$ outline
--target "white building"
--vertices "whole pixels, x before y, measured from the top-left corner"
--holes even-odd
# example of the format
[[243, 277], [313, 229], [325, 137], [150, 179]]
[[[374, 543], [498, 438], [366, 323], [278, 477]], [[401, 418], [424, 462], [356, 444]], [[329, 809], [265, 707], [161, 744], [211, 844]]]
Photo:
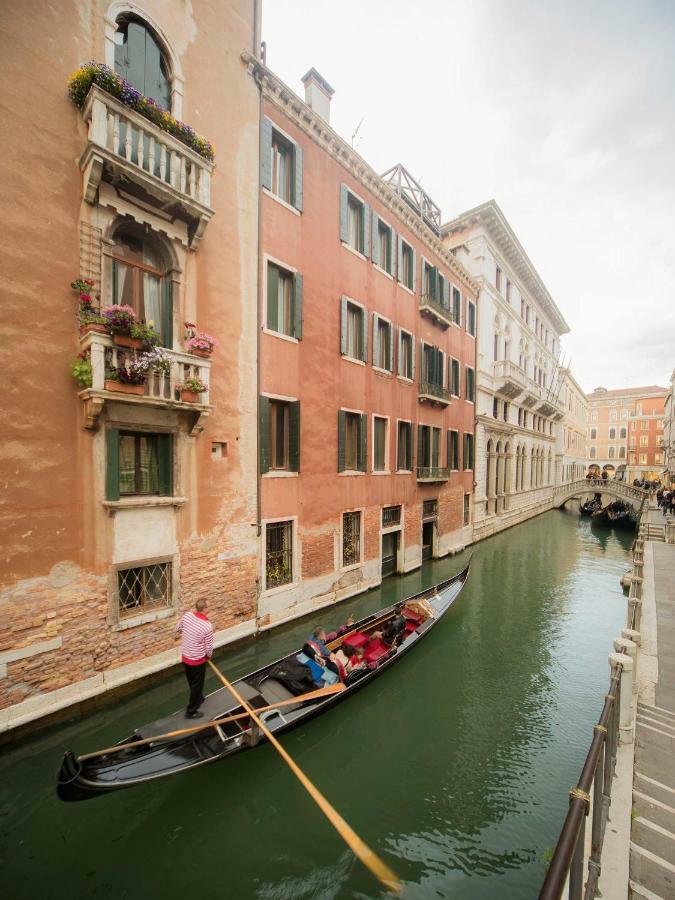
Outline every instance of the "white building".
[[562, 449], [562, 470], [560, 474], [560, 479], [562, 483], [570, 482], [584, 477], [587, 470], [586, 458], [587, 454], [587, 428], [589, 404], [586, 395], [574, 378], [569, 367], [561, 368], [562, 385], [560, 397], [564, 410], [564, 415], [560, 430], [560, 445]]
[[474, 505], [474, 538], [478, 540], [526, 519], [549, 507], [553, 486], [561, 480], [563, 453], [560, 429], [565, 410], [561, 402], [562, 379], [558, 361], [561, 335], [570, 329], [496, 202], [492, 200], [463, 214], [442, 226], [442, 239], [479, 283], [477, 351], [476, 450]]

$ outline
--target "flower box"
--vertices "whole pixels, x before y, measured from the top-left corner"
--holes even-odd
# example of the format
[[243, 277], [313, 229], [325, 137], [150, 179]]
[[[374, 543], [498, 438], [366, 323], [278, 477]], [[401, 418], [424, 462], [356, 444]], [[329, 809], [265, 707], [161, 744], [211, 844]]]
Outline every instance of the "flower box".
[[98, 323], [85, 323], [80, 326], [80, 335], [84, 336], [90, 333], [109, 334], [108, 329], [105, 325]]
[[113, 333], [113, 341], [118, 346], [138, 350], [142, 349], [143, 343], [141, 340], [123, 334]]
[[145, 384], [130, 384], [124, 383], [110, 379], [105, 379], [105, 389], [108, 391], [143, 396], [145, 393]]
[[181, 400], [184, 402], [190, 402], [192, 403], [199, 402], [201, 394], [197, 392], [186, 390], [181, 390]]
[[192, 355], [203, 358], [207, 359], [211, 357], [212, 351], [208, 350], [194, 349], [190, 351]]

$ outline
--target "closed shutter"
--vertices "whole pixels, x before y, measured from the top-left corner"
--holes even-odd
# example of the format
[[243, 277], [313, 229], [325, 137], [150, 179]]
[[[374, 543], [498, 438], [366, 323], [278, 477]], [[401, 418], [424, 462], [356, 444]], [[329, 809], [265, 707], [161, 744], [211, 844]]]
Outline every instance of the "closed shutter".
[[373, 320], [373, 346], [372, 365], [380, 367], [380, 350], [379, 327], [379, 316], [375, 313], [373, 313], [372, 322]]
[[400, 376], [404, 376], [405, 374], [402, 370], [402, 361], [403, 357], [402, 348], [402, 344], [403, 336], [401, 328], [399, 326], [398, 331], [398, 363], [397, 374]]
[[359, 432], [359, 448], [358, 471], [367, 472], [367, 414], [362, 414], [360, 417]]
[[414, 436], [414, 432], [412, 424], [408, 425], [409, 437], [409, 443], [408, 458], [406, 462], [406, 468], [412, 471], [413, 467], [413, 462], [415, 457]]
[[403, 246], [402, 237], [398, 234], [396, 243], [397, 249], [397, 270], [399, 274], [403, 272]]
[[433, 299], [438, 299], [438, 272], [437, 267], [431, 266], [429, 270], [429, 296]]
[[106, 499], [114, 501], [119, 500], [120, 496], [119, 485], [120, 480], [119, 463], [119, 429], [110, 428], [106, 430], [106, 449], [107, 453], [106, 466]]
[[303, 211], [303, 148], [298, 144], [294, 144], [294, 202], [293, 204], [297, 210]]
[[294, 277], [293, 290], [293, 336], [298, 340], [302, 340], [303, 306], [303, 276], [299, 273], [295, 273]]
[[424, 467], [425, 463], [424, 459], [422, 458], [423, 454], [423, 432], [424, 426], [418, 424], [417, 431], [417, 465], [419, 468]]
[[166, 109], [170, 109], [170, 91], [168, 83], [161, 71], [161, 60], [160, 49], [150, 34], [145, 30], [145, 54], [144, 93], [155, 100]]
[[347, 298], [343, 296], [341, 299], [341, 317], [340, 340], [340, 351], [342, 355], [346, 355], [348, 347], [347, 346], [348, 311], [348, 303]]
[[394, 369], [394, 338], [393, 327], [390, 323], [389, 328], [389, 347], [388, 370], [393, 373]]
[[368, 362], [369, 326], [369, 314], [367, 310], [363, 309], [361, 315], [362, 341], [362, 356], [361, 358], [363, 362]]
[[414, 293], [416, 292], [417, 282], [417, 256], [416, 252], [414, 248], [412, 248], [412, 289]]
[[442, 286], [443, 290], [442, 295], [442, 304], [444, 308], [449, 309], [450, 305], [450, 285], [447, 279], [443, 277]]
[[300, 401], [294, 401], [289, 404], [289, 471], [300, 472]]
[[370, 256], [371, 233], [370, 226], [370, 208], [364, 203], [363, 208], [362, 226], [363, 224], [363, 253], [368, 259]]
[[449, 469], [453, 469], [453, 448], [452, 431], [448, 430], [447, 433], [447, 466]]
[[338, 447], [337, 470], [339, 472], [345, 471], [345, 442], [346, 420], [346, 412], [343, 410], [338, 410], [338, 420], [337, 424], [338, 432]]
[[267, 397], [261, 396], [259, 399], [259, 441], [260, 473], [264, 474], [269, 471], [271, 450], [270, 443], [270, 403]]
[[173, 496], [173, 434], [167, 433], [157, 434], [158, 448], [158, 460], [159, 492], [161, 496]]
[[261, 185], [271, 191], [272, 185], [272, 122], [265, 116], [262, 121], [261, 132], [261, 145], [260, 149], [261, 157], [260, 163], [261, 169]]
[[392, 228], [389, 247], [390, 247], [390, 265], [389, 272], [395, 280], [397, 276], [397, 261], [398, 255], [396, 251], [398, 238], [396, 233]]
[[278, 331], [278, 285], [279, 281], [278, 274], [278, 270], [276, 266], [268, 262], [267, 267], [267, 327], [273, 331]]
[[438, 355], [437, 372], [436, 370], [437, 378], [437, 384], [442, 388], [444, 387], [445, 375], [445, 355], [443, 351], [437, 350]]
[[384, 268], [387, 260], [380, 260], [379, 222], [379, 217], [373, 210], [372, 215], [372, 260], [375, 265], [378, 265]]
[[433, 384], [435, 383], [435, 367], [436, 363], [435, 348], [431, 345], [426, 352], [427, 362], [427, 375], [426, 379], [428, 383]]
[[411, 355], [411, 373], [410, 378], [414, 381], [415, 377], [416, 363], [416, 352], [415, 339], [412, 335], [410, 339], [411, 343], [410, 345]]
[[348, 240], [348, 200], [349, 194], [346, 185], [341, 184], [340, 189], [340, 240], [346, 243]]
[[173, 345], [173, 282], [169, 274], [162, 280], [162, 291], [163, 295], [162, 299], [161, 316], [162, 319], [160, 327], [161, 331], [161, 338], [163, 346], [171, 349]]
[[144, 27], [134, 22], [129, 22], [127, 28], [126, 57], [126, 72], [124, 76], [135, 87], [145, 94], [145, 68], [146, 46], [146, 31]]

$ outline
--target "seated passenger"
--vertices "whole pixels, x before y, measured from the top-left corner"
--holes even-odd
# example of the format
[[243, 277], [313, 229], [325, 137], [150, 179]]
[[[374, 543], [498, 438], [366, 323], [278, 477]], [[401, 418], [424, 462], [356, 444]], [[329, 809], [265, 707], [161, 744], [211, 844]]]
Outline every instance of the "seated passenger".
[[397, 645], [404, 635], [406, 622], [405, 618], [401, 615], [400, 610], [397, 610], [397, 614], [387, 623], [382, 633], [382, 640], [391, 647]]
[[363, 656], [363, 649], [357, 650], [346, 643], [332, 655], [332, 660], [337, 664], [340, 680], [344, 682], [350, 673], [357, 669], [364, 667]]
[[342, 635], [352, 627], [354, 623], [354, 619], [351, 614], [347, 619], [344, 625], [340, 626], [337, 630], [330, 633], [325, 637], [326, 642], [330, 642], [336, 639]]
[[326, 646], [326, 635], [324, 627], [316, 627], [303, 646], [302, 651], [308, 656], [321, 665], [324, 665], [326, 660], [330, 657], [330, 652]]

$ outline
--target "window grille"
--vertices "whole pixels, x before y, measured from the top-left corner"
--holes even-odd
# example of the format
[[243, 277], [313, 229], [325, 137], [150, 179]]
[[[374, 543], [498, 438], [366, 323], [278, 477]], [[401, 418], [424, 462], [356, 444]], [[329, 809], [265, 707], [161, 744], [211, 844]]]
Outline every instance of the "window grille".
[[272, 588], [291, 583], [293, 579], [292, 562], [292, 521], [271, 523], [266, 526], [266, 588]]
[[343, 556], [343, 566], [353, 565], [360, 562], [361, 531], [360, 526], [361, 517], [360, 512], [343, 513], [343, 538], [342, 542]]
[[401, 521], [401, 505], [395, 506], [387, 507], [382, 510], [382, 527], [389, 527], [399, 525]]
[[437, 499], [423, 501], [423, 518], [427, 518], [436, 517], [438, 513], [438, 503]]
[[120, 615], [128, 614], [140, 611], [145, 612], [158, 608], [169, 606], [171, 601], [171, 580], [172, 574], [170, 561], [152, 565], [122, 570], [118, 570], [118, 594]]

